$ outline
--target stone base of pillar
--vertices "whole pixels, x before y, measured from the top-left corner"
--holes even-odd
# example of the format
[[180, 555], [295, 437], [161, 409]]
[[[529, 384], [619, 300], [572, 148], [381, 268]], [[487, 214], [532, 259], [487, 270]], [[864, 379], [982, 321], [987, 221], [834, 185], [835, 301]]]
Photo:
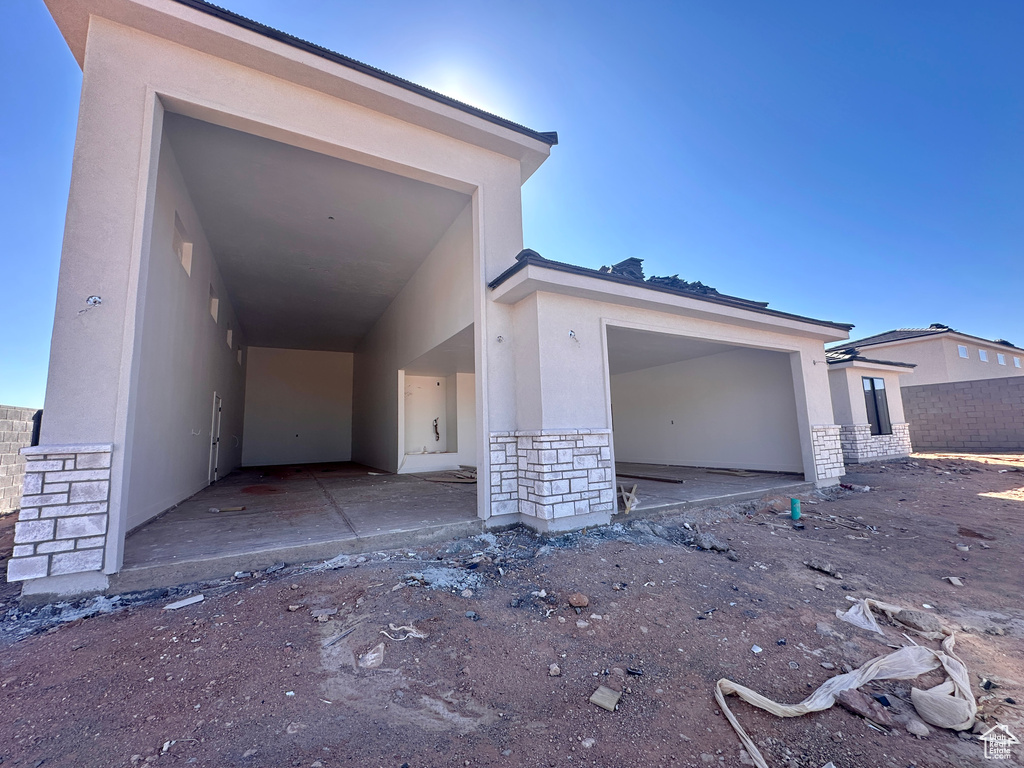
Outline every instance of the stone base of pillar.
[[107, 444], [94, 445], [55, 445], [24, 448], [21, 452], [26, 460], [19, 518], [16, 524], [13, 553], [8, 565], [8, 581], [22, 581], [89, 572], [103, 572], [108, 527], [112, 446]]
[[490, 482], [492, 518], [498, 521], [517, 514], [520, 521], [540, 530], [570, 530], [608, 522], [615, 510], [614, 473], [611, 456], [611, 431], [606, 429], [563, 429], [490, 433], [489, 439], [491, 466]]
[[820, 486], [835, 485], [838, 478], [845, 474], [845, 467], [840, 437], [840, 426], [833, 424], [827, 425], [816, 425], [811, 427], [812, 437], [812, 447], [815, 465], [815, 481]]

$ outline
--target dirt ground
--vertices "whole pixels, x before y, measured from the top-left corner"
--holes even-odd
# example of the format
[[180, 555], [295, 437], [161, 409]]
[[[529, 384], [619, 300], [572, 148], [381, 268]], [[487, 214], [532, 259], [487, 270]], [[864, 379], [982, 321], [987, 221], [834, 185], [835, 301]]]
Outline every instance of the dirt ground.
[[[956, 652], [967, 666], [980, 710], [979, 732], [1000, 723], [1024, 741], [1024, 576], [1024, 456], [932, 456], [856, 469], [843, 480], [871, 491], [845, 491], [834, 500], [804, 495], [804, 530], [794, 530], [779, 499], [543, 539], [520, 529], [409, 552], [368, 553], [365, 559], [339, 557], [327, 567], [294, 566], [196, 587], [206, 600], [171, 612], [163, 607], [188, 589], [33, 610], [19, 608], [14, 584], [0, 591], [0, 765], [7, 766], [387, 766], [736, 766], [750, 761], [714, 699], [714, 683], [723, 676], [785, 703], [797, 703], [828, 678], [908, 642], [892, 622], [882, 621], [884, 636], [854, 627], [834, 615], [851, 604], [846, 598], [870, 596], [932, 614], [956, 632]], [[863, 689], [888, 701], [892, 726], [880, 731], [841, 706], [800, 718], [779, 719], [730, 696], [730, 706], [771, 766], [990, 766], [977, 735], [932, 728], [925, 739], [909, 734], [911, 681], [883, 681]], [[600, 684], [623, 693], [616, 712], [606, 711], [587, 701]], [[716, 553], [685, 544], [699, 528], [732, 549]], [[805, 566], [812, 559], [829, 561], [842, 576], [840, 580]], [[574, 591], [588, 595], [589, 605], [578, 612], [566, 602]], [[922, 688], [940, 683], [942, 675], [933, 672], [915, 682]], [[1024, 744], [1004, 764], [1023, 764]], [[375, 668], [373, 650], [383, 643], [383, 657]], [[66, 621], [96, 609], [110, 612]]]

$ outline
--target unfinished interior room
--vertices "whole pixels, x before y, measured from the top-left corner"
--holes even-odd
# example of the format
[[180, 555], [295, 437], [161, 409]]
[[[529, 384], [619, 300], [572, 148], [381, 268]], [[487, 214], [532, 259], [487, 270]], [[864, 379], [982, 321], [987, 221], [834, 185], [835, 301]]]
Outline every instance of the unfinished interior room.
[[639, 258], [598, 270], [552, 261], [523, 248], [522, 186], [548, 158], [558, 136], [527, 128], [198, 0], [46, 0], [84, 75], [40, 444], [26, 451], [26, 481], [8, 574], [29, 596], [75, 595], [182, 581], [413, 540], [520, 523], [549, 532], [607, 523], [621, 508], [619, 486], [636, 484], [626, 474], [678, 473], [637, 491], [654, 508], [803, 484], [830, 485], [844, 472], [830, 397], [823, 344], [848, 339], [849, 325], [790, 314], [674, 277], [645, 277]]

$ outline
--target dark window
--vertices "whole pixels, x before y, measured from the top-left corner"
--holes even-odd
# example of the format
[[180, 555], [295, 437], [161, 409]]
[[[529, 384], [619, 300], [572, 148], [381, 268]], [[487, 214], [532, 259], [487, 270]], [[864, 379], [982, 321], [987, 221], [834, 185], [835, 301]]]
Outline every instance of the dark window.
[[884, 381], [882, 378], [862, 377], [868, 418], [870, 425], [870, 431], [872, 435], [887, 435], [892, 433]]

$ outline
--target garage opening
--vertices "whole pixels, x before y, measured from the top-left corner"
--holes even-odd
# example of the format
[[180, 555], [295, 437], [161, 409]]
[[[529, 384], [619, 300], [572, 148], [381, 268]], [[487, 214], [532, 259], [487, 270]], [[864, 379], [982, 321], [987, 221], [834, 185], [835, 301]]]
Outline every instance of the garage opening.
[[[475, 429], [472, 206], [470, 194], [179, 114], [165, 114], [148, 240], [143, 259], [137, 384], [133, 393], [127, 508], [129, 530], [162, 515], [145, 536], [131, 535], [126, 544], [125, 565], [152, 559], [174, 537], [225, 543], [233, 553], [295, 539], [284, 520], [311, 519], [299, 537], [336, 539], [385, 530], [476, 519], [475, 492], [438, 495], [436, 484], [415, 476], [399, 483], [393, 477], [475, 465]], [[447, 517], [432, 515], [431, 505], [445, 508]], [[231, 517], [207, 510], [238, 508]]]
[[607, 336], [613, 441], [620, 510], [625, 506], [621, 495], [636, 486], [637, 510], [664, 509], [753, 497], [798, 486], [805, 487], [794, 387], [789, 354], [691, 337], [609, 326]]

